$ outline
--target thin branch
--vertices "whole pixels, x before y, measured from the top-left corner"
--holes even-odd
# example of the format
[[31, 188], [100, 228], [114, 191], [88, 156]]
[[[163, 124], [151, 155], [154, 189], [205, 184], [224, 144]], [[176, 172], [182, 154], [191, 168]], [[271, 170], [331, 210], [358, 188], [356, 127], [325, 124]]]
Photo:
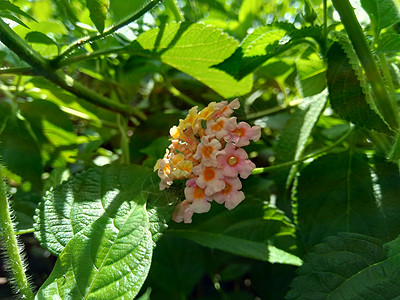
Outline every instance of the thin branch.
[[69, 54], [77, 49], [83, 45], [103, 38], [113, 33], [123, 27], [135, 21], [145, 14], [148, 11], [158, 4], [161, 0], [151, 0], [145, 7], [135, 14], [119, 23], [112, 26], [108, 28], [102, 33], [98, 33], [98, 34], [85, 37], [73, 43], [58, 56], [52, 60], [51, 64], [54, 66], [58, 66], [58, 63]]
[[142, 119], [147, 118], [140, 110], [111, 100], [91, 90], [64, 73], [60, 70], [56, 72], [50, 65], [49, 61], [44, 58], [37, 52], [18, 35], [0, 18], [0, 39], [5, 45], [22, 59], [32, 66], [33, 71], [37, 74], [44, 77], [68, 91], [79, 97], [105, 108], [111, 110], [118, 112], [124, 115], [134, 115]]
[[348, 136], [352, 133], [353, 129], [354, 128], [351, 128], [339, 139], [331, 145], [320, 150], [305, 156], [297, 160], [291, 161], [284, 163], [268, 167], [255, 168], [252, 173], [252, 175], [255, 175], [265, 173], [282, 169], [293, 165], [298, 164], [308, 159], [318, 156], [327, 152], [339, 145], [344, 141], [346, 140]]
[[35, 75], [35, 74], [32, 67], [18, 67], [16, 68], [4, 68], [0, 69], [0, 75]]

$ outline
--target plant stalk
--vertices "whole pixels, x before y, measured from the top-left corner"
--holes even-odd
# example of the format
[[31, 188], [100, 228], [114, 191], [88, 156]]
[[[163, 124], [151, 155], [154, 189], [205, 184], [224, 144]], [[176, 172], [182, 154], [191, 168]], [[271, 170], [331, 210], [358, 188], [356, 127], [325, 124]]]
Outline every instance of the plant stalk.
[[394, 106], [388, 93], [379, 69], [364, 35], [363, 31], [355, 15], [353, 8], [348, 0], [332, 0], [333, 5], [338, 12], [341, 18], [343, 24], [352, 44], [369, 81], [374, 95], [374, 102], [378, 110], [392, 129], [399, 129], [399, 115], [397, 107]]
[[104, 108], [118, 112], [124, 115], [135, 115], [141, 119], [145, 119], [145, 115], [137, 109], [111, 100], [89, 89], [61, 71], [62, 70], [56, 71], [51, 66], [48, 60], [44, 58], [28, 44], [17, 34], [0, 18], [0, 41], [30, 65], [35, 73], [36, 74], [44, 77], [68, 91], [79, 97], [84, 99]]
[[1, 165], [0, 168], [0, 230], [3, 236], [1, 240], [4, 245], [8, 259], [8, 263], [14, 277], [14, 281], [20, 295], [22, 299], [34, 300], [34, 295], [29, 285], [29, 283], [25, 273], [24, 266], [22, 258], [20, 254], [20, 250], [16, 236], [14, 230], [9, 207], [6, 195], [5, 186], [2, 176], [1, 171]]

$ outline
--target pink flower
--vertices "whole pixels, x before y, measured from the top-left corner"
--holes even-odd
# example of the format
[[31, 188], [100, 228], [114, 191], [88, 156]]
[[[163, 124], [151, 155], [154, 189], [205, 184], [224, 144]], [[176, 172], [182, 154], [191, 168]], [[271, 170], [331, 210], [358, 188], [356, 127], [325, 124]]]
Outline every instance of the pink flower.
[[224, 189], [217, 193], [213, 195], [213, 199], [218, 203], [220, 204], [225, 203], [225, 207], [229, 209], [230, 210], [236, 207], [239, 203], [245, 199], [245, 195], [242, 191], [238, 191], [242, 188], [241, 180], [237, 177], [224, 177], [225, 185]]
[[159, 176], [161, 180], [159, 185], [159, 189], [162, 190], [171, 186], [173, 182], [173, 180], [170, 176], [171, 171], [171, 167], [167, 158], [165, 158], [158, 160], [158, 161], [155, 168], [158, 167], [158, 176]]
[[234, 146], [231, 142], [227, 142], [225, 149], [225, 154], [217, 156], [219, 166], [223, 168], [223, 172], [224, 176], [233, 177], [237, 176], [239, 173], [241, 178], [245, 179], [249, 176], [256, 166], [248, 158], [246, 151], [240, 148], [236, 149], [235, 144]]
[[212, 119], [207, 121], [207, 128], [205, 132], [209, 137], [216, 136], [217, 139], [220, 139], [227, 135], [233, 130], [237, 127], [236, 122], [236, 117], [229, 118], [229, 119], [225, 117], [221, 117], [215, 120]]
[[222, 107], [221, 107], [220, 111], [216, 112], [214, 119], [216, 119], [220, 117], [228, 117], [232, 114], [234, 109], [236, 109], [240, 107], [240, 103], [237, 97], [235, 100], [228, 104], [227, 103], [226, 101], [221, 102], [221, 104], [223, 103], [226, 105]]
[[240, 147], [246, 146], [250, 144], [250, 140], [257, 141], [258, 141], [261, 135], [261, 129], [259, 126], [255, 126], [251, 127], [248, 123], [244, 122], [240, 122], [236, 128], [230, 132], [229, 136], [232, 142], [234, 142], [235, 146]]
[[198, 176], [196, 183], [200, 188], [205, 189], [205, 195], [211, 195], [222, 190], [225, 186], [224, 179], [223, 181], [224, 176], [221, 168], [215, 168], [211, 166], [205, 166], [201, 164], [193, 168], [193, 173]]
[[190, 211], [193, 213], [202, 213], [207, 212], [210, 210], [211, 204], [207, 201], [212, 201], [211, 197], [207, 195], [206, 196], [205, 190], [201, 188], [195, 183], [197, 179], [193, 178], [187, 181], [186, 185], [187, 185], [184, 191], [186, 198], [190, 203]]
[[184, 223], [191, 223], [192, 221], [193, 212], [190, 211], [190, 203], [188, 200], [184, 200], [184, 201], [180, 203], [177, 205], [176, 206], [172, 214], [172, 220], [173, 220], [178, 223], [184, 221]]
[[198, 160], [201, 160], [202, 164], [206, 166], [217, 166], [217, 157], [216, 159], [217, 154], [219, 154], [223, 153], [223, 151], [219, 151], [222, 147], [220, 143], [217, 139], [213, 138], [210, 142], [208, 137], [204, 136], [201, 140], [201, 143], [198, 145], [197, 150], [194, 156], [193, 157]]

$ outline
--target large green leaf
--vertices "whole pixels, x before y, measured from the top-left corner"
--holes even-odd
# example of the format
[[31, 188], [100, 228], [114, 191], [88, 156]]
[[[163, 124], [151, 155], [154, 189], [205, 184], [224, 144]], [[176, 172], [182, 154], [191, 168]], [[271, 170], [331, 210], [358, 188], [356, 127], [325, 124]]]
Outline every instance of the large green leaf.
[[295, 255], [290, 252], [295, 250], [294, 230], [293, 226], [283, 213], [275, 208], [267, 208], [263, 217], [259, 215], [263, 211], [262, 206], [255, 203], [244, 203], [232, 211], [223, 211], [211, 217], [207, 217], [207, 221], [197, 223], [200, 225], [192, 224], [169, 229], [167, 233], [172, 234], [189, 239], [204, 246], [221, 250], [237, 255], [270, 262], [297, 265], [301, 265], [301, 260]]
[[139, 193], [131, 196], [124, 214], [109, 215], [106, 213], [78, 233], [69, 241], [60, 255], [52, 272], [37, 294], [36, 299], [133, 299], [139, 291], [147, 275], [151, 262], [153, 243], [149, 221], [146, 211], [146, 199]]
[[361, 4], [364, 9], [368, 14], [370, 18], [374, 28], [377, 34], [383, 29], [388, 27], [400, 21], [400, 17], [398, 9], [395, 3], [391, 0], [361, 0]]
[[[341, 232], [353, 232], [370, 235], [387, 241], [398, 235], [400, 223], [397, 216], [400, 212], [400, 205], [397, 194], [393, 200], [393, 194], [386, 194], [382, 193], [378, 199], [375, 196], [371, 172], [366, 155], [348, 151], [340, 153], [327, 155], [316, 160], [301, 171], [298, 181], [297, 189], [298, 227], [299, 234], [307, 249], [320, 242], [326, 237]], [[388, 188], [383, 186], [383, 191], [387, 192]], [[382, 172], [380, 166], [378, 175]], [[383, 178], [380, 174], [378, 178]]]
[[385, 299], [400, 299], [400, 293], [400, 274], [399, 270], [400, 266], [400, 237], [385, 244], [380, 240], [363, 235], [351, 233], [342, 233], [337, 236], [332, 236], [326, 239], [324, 243], [317, 245], [306, 258], [303, 266], [298, 270], [298, 275], [291, 284], [292, 290], [287, 294], [286, 299]]
[[233, 97], [243, 95], [249, 92], [252, 86], [252, 77], [248, 76], [239, 81], [235, 80], [232, 76], [220, 70], [210, 67], [221, 62], [230, 56], [238, 48], [238, 42], [217, 28], [198, 23], [172, 23], [159, 28], [150, 30], [139, 36], [137, 40], [127, 48], [127, 51], [132, 54], [140, 55], [157, 58], [163, 62], [195, 78], [211, 88], [225, 98]]
[[145, 168], [133, 165], [129, 166], [109, 166], [93, 168], [81, 173], [46, 193], [43, 201], [37, 211], [35, 229], [35, 235], [44, 247], [54, 254], [59, 255], [70, 240], [79, 232], [93, 223], [101, 217], [108, 216], [118, 217], [127, 214], [130, 209], [130, 201], [140, 194], [149, 201], [147, 208], [148, 217], [150, 221], [150, 228], [155, 240], [165, 228], [166, 221], [169, 217], [171, 207], [168, 203], [167, 194], [157, 191], [157, 183], [152, 178], [152, 172]]
[[388, 127], [381, 117], [369, 105], [367, 101], [366, 96], [361, 86], [360, 81], [357, 77], [356, 73], [353, 69], [344, 51], [339, 43], [335, 42], [328, 51], [327, 55], [328, 61], [327, 78], [329, 93], [329, 97], [333, 108], [340, 116], [356, 125], [370, 130], [374, 130], [385, 133], [389, 133], [390, 131]]

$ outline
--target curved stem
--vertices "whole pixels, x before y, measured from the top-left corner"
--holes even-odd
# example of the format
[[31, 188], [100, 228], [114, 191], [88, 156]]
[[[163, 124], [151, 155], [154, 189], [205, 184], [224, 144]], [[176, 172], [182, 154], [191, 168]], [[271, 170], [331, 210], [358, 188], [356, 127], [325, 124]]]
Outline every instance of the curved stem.
[[346, 140], [351, 133], [352, 133], [353, 129], [351, 128], [339, 139], [331, 145], [322, 149], [318, 151], [305, 156], [297, 160], [292, 161], [272, 166], [268, 167], [255, 168], [252, 173], [252, 175], [255, 175], [273, 171], [282, 169], [302, 162], [306, 160], [325, 153], [329, 151], [339, 145], [345, 140]]
[[106, 29], [103, 33], [89, 36], [83, 38], [73, 43], [58, 56], [54, 59], [53, 59], [51, 63], [53, 66], [57, 66], [60, 60], [64, 58], [69, 54], [77, 49], [83, 45], [103, 38], [113, 33], [123, 27], [133, 22], [138, 19], [155, 6], [162, 0], [151, 0], [148, 4], [135, 14], [119, 23], [112, 26]]
[[0, 229], [3, 236], [2, 241], [4, 245], [8, 258], [7, 260], [14, 277], [14, 281], [18, 291], [23, 299], [33, 300], [34, 296], [26, 276], [24, 268], [24, 264], [22, 258], [20, 254], [20, 248], [14, 231], [13, 224], [11, 219], [10, 208], [7, 199], [5, 189], [5, 185], [2, 177], [1, 170], [1, 165], [0, 168]]

